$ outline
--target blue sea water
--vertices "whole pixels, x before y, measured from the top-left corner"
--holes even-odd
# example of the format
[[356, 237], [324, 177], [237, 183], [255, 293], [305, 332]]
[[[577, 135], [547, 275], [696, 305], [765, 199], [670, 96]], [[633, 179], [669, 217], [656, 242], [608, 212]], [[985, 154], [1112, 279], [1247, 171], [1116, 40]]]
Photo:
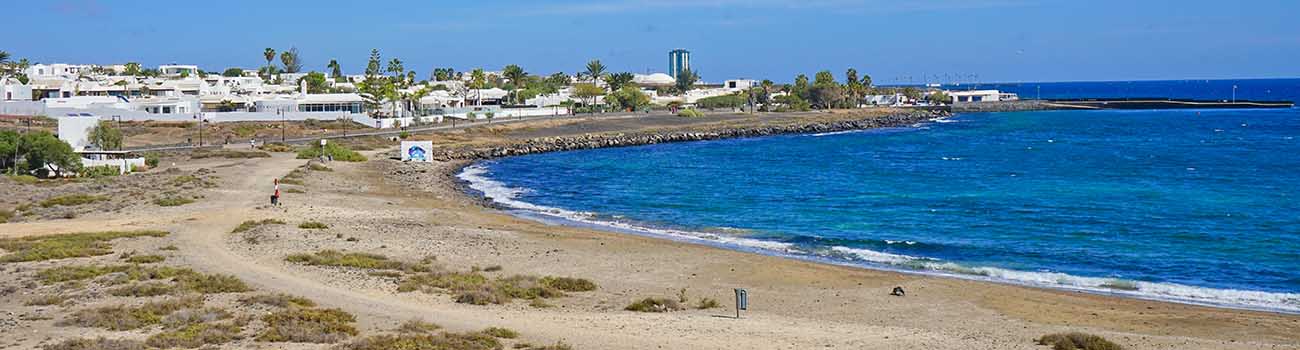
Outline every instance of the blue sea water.
[[[966, 114], [911, 127], [815, 135], [795, 135], [538, 154], [487, 161], [466, 168], [460, 176], [476, 190], [523, 215], [827, 262], [1214, 305], [1300, 312], [1300, 140], [1300, 109], [1252, 110], [1074, 111]], [[1300, 80], [1281, 80], [1274, 89], [1296, 91]]]

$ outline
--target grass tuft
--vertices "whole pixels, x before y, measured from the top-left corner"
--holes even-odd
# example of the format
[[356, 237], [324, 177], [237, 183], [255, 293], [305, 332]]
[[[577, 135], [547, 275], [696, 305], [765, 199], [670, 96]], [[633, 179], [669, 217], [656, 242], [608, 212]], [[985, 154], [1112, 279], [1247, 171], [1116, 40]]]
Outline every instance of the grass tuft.
[[367, 269], [394, 270], [416, 272], [427, 272], [430, 268], [422, 265], [392, 260], [382, 255], [366, 253], [345, 253], [333, 250], [323, 250], [318, 252], [309, 254], [294, 254], [287, 257], [286, 261], [313, 266], [324, 266], [347, 267]]
[[203, 323], [198, 323], [185, 326], [178, 329], [167, 331], [150, 336], [146, 341], [147, 345], [161, 349], [174, 348], [196, 348], [204, 346], [212, 346], [224, 344], [239, 339], [239, 334], [242, 330], [239, 325], [228, 323], [215, 324]]
[[661, 313], [664, 312], [678, 311], [684, 309], [677, 300], [666, 298], [659, 298], [650, 297], [633, 302], [624, 309], [628, 311]]
[[71, 299], [69, 296], [63, 295], [41, 295], [27, 301], [24, 305], [31, 306], [47, 306], [62, 305]]
[[306, 308], [315, 307], [316, 303], [309, 299], [301, 297], [284, 294], [266, 294], [262, 295], [258, 295], [241, 298], [239, 302], [245, 305], [250, 305], [258, 304], [282, 308], [295, 307], [301, 307]]
[[154, 201], [155, 204], [164, 207], [169, 207], [180, 206], [193, 203], [196, 201], [192, 198], [180, 197], [166, 197], [164, 198], [159, 198]]
[[203, 303], [202, 297], [187, 297], [183, 298], [148, 303], [137, 307], [128, 307], [120, 305], [81, 310], [74, 313], [66, 319], [59, 322], [58, 325], [100, 328], [116, 331], [130, 330], [137, 329], [161, 323], [163, 318], [176, 311], [187, 308], [201, 307]]
[[144, 343], [136, 340], [120, 339], [110, 339], [102, 337], [92, 339], [88, 338], [68, 339], [56, 344], [46, 345], [41, 348], [44, 350], [145, 350], [149, 347]]
[[1076, 332], [1060, 333], [1046, 335], [1036, 340], [1039, 345], [1051, 345], [1053, 350], [1122, 350], [1123, 347], [1099, 336]]
[[320, 222], [312, 221], [308, 221], [299, 224], [298, 227], [302, 229], [328, 229], [329, 227], [328, 225]]
[[397, 332], [402, 333], [431, 333], [442, 328], [442, 327], [436, 324], [416, 319], [412, 319], [404, 322], [396, 329]]
[[158, 255], [131, 255], [123, 260], [128, 263], [139, 264], [149, 264], [161, 262], [165, 260], [165, 257]]
[[47, 208], [57, 206], [74, 206], [88, 204], [108, 200], [109, 198], [105, 196], [101, 196], [81, 194], [74, 194], [70, 195], [67, 195], [49, 198], [39, 203], [40, 206]]
[[169, 284], [158, 282], [150, 282], [148, 283], [139, 283], [112, 289], [107, 292], [111, 295], [122, 297], [149, 297], [173, 294], [177, 288]]
[[497, 338], [508, 339], [513, 339], [519, 337], [519, 333], [515, 331], [506, 328], [494, 327], [489, 328], [485, 329], [481, 332], [483, 333]]
[[541, 283], [547, 286], [567, 292], [580, 292], [593, 291], [597, 289], [597, 285], [593, 282], [589, 280], [580, 278], [560, 277], [548, 277], [541, 278]]
[[245, 221], [230, 232], [233, 233], [239, 233], [249, 231], [258, 227], [266, 225], [282, 225], [286, 223], [280, 220], [274, 219], [264, 219], [262, 220], [249, 220]]
[[489, 335], [477, 332], [463, 334], [451, 333], [445, 333], [437, 335], [425, 334], [377, 335], [355, 340], [338, 348], [342, 350], [377, 350], [400, 349], [445, 349], [468, 350], [495, 350], [504, 348], [502, 343], [496, 338]]
[[357, 335], [358, 331], [353, 325], [356, 317], [339, 309], [322, 309], [288, 308], [265, 316], [261, 319], [266, 323], [266, 328], [259, 333], [255, 340], [266, 342], [326, 343], [333, 343], [348, 337]]
[[137, 265], [118, 265], [112, 266], [90, 265], [72, 265], [55, 267], [39, 271], [36, 276], [41, 281], [46, 284], [75, 281], [80, 281], [110, 274], [117, 274], [119, 282], [162, 280], [173, 280], [177, 282], [176, 288], [180, 290], [206, 294], [246, 292], [252, 290], [244, 282], [233, 276], [217, 274], [213, 275], [199, 273], [187, 268], [160, 267]]
[[447, 272], [443, 271], [408, 276], [398, 284], [398, 292], [422, 291], [427, 293], [446, 292], [454, 295], [456, 302], [475, 305], [502, 304], [515, 299], [533, 300], [563, 297], [566, 288], [576, 291], [587, 291], [596, 289], [594, 283], [581, 279], [548, 277], [540, 278], [534, 276], [516, 275], [502, 278], [490, 279], [478, 272]]
[[111, 246], [108, 242], [116, 239], [140, 237], [163, 237], [169, 233], [163, 231], [144, 230], [140, 231], [116, 231], [67, 234], [0, 239], [0, 248], [10, 253], [0, 257], [0, 262], [16, 262], [39, 261], [95, 256], [111, 254]]

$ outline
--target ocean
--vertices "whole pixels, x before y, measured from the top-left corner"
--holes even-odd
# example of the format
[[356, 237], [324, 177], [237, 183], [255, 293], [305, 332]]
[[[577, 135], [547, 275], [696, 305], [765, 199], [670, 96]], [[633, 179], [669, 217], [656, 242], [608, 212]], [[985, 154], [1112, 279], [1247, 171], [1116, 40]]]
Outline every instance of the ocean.
[[[521, 216], [552, 222], [596, 227], [821, 262], [1199, 304], [1300, 313], [1300, 165], [1300, 109], [1258, 110], [1072, 111], [962, 114], [909, 127], [813, 135], [796, 135], [548, 153], [499, 159], [472, 164], [459, 175], [473, 189]], [[1300, 93], [1300, 79], [1278, 80], [1018, 84], [1005, 90], [1054, 98], [1131, 97], [1222, 98], [1204, 91], [1238, 86], [1237, 99], [1296, 100]]]

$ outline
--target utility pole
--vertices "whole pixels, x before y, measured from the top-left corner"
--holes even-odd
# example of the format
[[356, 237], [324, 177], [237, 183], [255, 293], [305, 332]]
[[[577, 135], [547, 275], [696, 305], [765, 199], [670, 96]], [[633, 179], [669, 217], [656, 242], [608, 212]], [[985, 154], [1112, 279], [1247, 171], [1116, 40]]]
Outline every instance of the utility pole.
[[282, 120], [282, 125], [281, 130], [282, 132], [281, 143], [286, 143], [286, 136], [287, 122], [284, 113], [283, 107], [277, 109], [277, 113], [281, 116]]
[[[119, 115], [115, 115], [111, 117], [115, 122], [117, 131], [123, 135], [123, 137], [125, 137], [120, 125], [122, 117]], [[121, 140], [123, 141], [118, 143], [118, 150], [121, 151], [125, 140]]]
[[[12, 167], [13, 167], [13, 175], [17, 177], [18, 171], [18, 165], [19, 151], [21, 140], [22, 135], [26, 134], [26, 128], [24, 128], [20, 134], [16, 137], [14, 145], [14, 155]], [[30, 126], [30, 117], [26, 122], [25, 126]], [[23, 122], [20, 119], [19, 122]]]
[[1236, 93], [1238, 86], [1234, 84], [1232, 88], [1232, 101], [1235, 105], [1236, 101]]

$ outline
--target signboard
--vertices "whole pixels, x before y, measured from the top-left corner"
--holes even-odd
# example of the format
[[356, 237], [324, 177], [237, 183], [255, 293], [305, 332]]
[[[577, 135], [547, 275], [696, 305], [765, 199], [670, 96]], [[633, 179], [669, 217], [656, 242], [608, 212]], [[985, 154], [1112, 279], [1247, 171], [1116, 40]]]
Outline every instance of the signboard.
[[407, 161], [428, 162], [432, 161], [430, 152], [432, 151], [432, 141], [402, 141], [400, 150], [402, 161]]
[[740, 288], [735, 288], [736, 312], [736, 318], [739, 319], [741, 310], [747, 310], [748, 304], [748, 299], [747, 290]]

